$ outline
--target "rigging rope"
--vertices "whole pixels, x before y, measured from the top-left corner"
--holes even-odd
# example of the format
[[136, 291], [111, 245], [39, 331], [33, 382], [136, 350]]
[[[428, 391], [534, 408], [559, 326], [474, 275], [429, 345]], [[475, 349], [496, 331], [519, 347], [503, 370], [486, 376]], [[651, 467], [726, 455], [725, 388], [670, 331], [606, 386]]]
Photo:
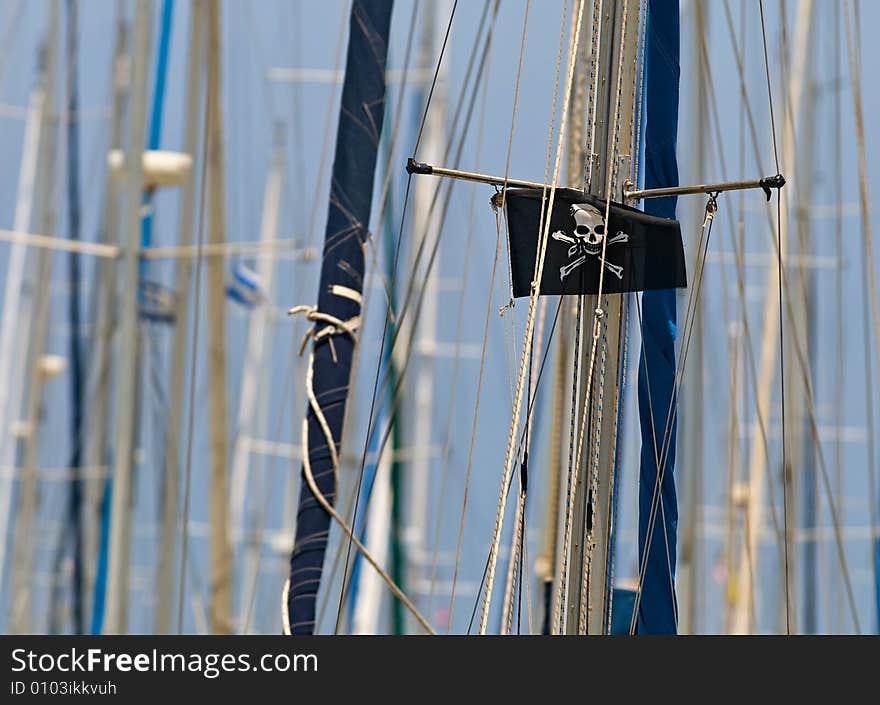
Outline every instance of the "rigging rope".
[[528, 352], [531, 347], [538, 299], [550, 226], [550, 221], [558, 180], [567, 121], [567, 115], [575, 64], [575, 59], [580, 36], [583, 0], [578, 0], [575, 23], [571, 38], [568, 59], [568, 73], [563, 103], [559, 135], [557, 146], [555, 164], [544, 226], [537, 254], [537, 265], [532, 287], [521, 355], [516, 394], [508, 438], [505, 462], [492, 542], [490, 548], [486, 587], [481, 615], [479, 633], [485, 636], [487, 628], [499, 546], [503, 524], [506, 494], [505, 489], [509, 482], [512, 470], [514, 445], [519, 423], [521, 406], [529, 357]]
[[[213, 111], [207, 108], [212, 105], [211, 94], [215, 90], [214, 81], [208, 80], [204, 101], [203, 133], [206, 137], [202, 150], [202, 164], [200, 176], [201, 190], [199, 195], [198, 212], [198, 224], [196, 268], [194, 284], [193, 329], [193, 339], [190, 357], [190, 372], [187, 426], [186, 459], [184, 475], [183, 515], [180, 529], [181, 537], [181, 552], [179, 576], [177, 627], [178, 635], [182, 634], [183, 624], [185, 586], [188, 552], [188, 527], [190, 511], [195, 405], [196, 364], [200, 338], [199, 333], [201, 314], [201, 278], [204, 260], [202, 253], [206, 236], [206, 193], [209, 141], [207, 137], [212, 129]], [[203, 38], [202, 45], [207, 44]], [[197, 21], [194, 16], [191, 21]]]
[[[370, 437], [371, 437], [379, 384], [379, 380], [391, 313], [390, 307], [386, 306], [385, 316], [376, 372], [374, 380], [367, 426], [368, 431], [365, 437], [360, 469], [356, 486], [352, 524], [356, 524], [357, 512], [363, 480]], [[429, 94], [426, 103], [419, 132], [413, 152], [417, 151], [433, 92], [447, 45], [458, 2], [455, 0], [451, 10], [444, 39], [435, 69]], [[400, 222], [391, 274], [391, 286], [396, 279], [398, 263], [412, 180], [412, 175], [408, 175]], [[346, 556], [343, 572], [343, 589], [340, 593], [335, 632], [339, 630], [346, 591], [344, 587], [346, 583], [354, 536], [350, 535], [346, 550]], [[384, 445], [384, 438], [379, 453]], [[391, 344], [393, 350], [394, 339]]]
[[[653, 403], [648, 397], [656, 466], [658, 470], [657, 477], [653, 490], [649, 514], [645, 545], [640, 559], [638, 580], [636, 594], [631, 615], [629, 633], [634, 635], [649, 555], [654, 535], [654, 527], [658, 511], [664, 512], [661, 491], [668, 457], [671, 447], [669, 429], [677, 416], [681, 383], [686, 363], [699, 300], [701, 292], [706, 259], [715, 213], [717, 209], [717, 195], [710, 194], [707, 202], [698, 245], [697, 264], [697, 271], [692, 292], [688, 297], [684, 325], [685, 334], [682, 353], [679, 357], [673, 378], [675, 392], [670, 399], [661, 447], [658, 455], [657, 447]], [[668, 563], [670, 560], [667, 540], [666, 545]], [[670, 568], [669, 576], [672, 581], [672, 572]], [[649, 371], [646, 363], [646, 376]]]
[[[390, 166], [394, 163], [403, 107], [403, 99], [411, 67], [412, 51], [419, 5], [415, 3], [410, 19], [407, 42], [404, 54], [403, 69], [401, 75], [401, 89], [398, 95], [391, 125], [388, 152], [384, 167], [385, 174], [382, 192], [379, 203], [377, 222], [382, 223], [388, 210], [392, 170]], [[378, 269], [375, 242], [371, 234], [368, 239], [371, 258], [372, 274], [380, 279], [387, 307], [390, 312], [390, 320], [394, 320], [389, 285], [382, 271]], [[341, 557], [345, 546], [344, 542], [340, 542], [336, 549], [336, 553], [327, 584], [333, 584], [341, 561]], [[361, 320], [368, 320], [371, 299], [370, 292], [373, 287], [365, 287], [363, 294], [363, 305], [361, 313]], [[328, 602], [329, 593], [325, 591], [320, 602], [316, 624], [322, 623]], [[354, 405], [346, 405], [343, 427], [348, 433], [352, 433], [352, 427], [348, 420]], [[357, 370], [360, 358], [360, 346], [355, 346], [352, 359], [352, 370]], [[353, 511], [355, 492], [354, 488], [342, 515], [347, 516]]]
[[[317, 501], [341, 528], [349, 540], [374, 569], [397, 598], [411, 613], [427, 633], [434, 635], [431, 625], [356, 536], [352, 529], [333, 507], [317, 486], [311, 468], [309, 453], [304, 450], [303, 457], [303, 474], [312, 493]], [[325, 437], [334, 472], [338, 481], [339, 460], [333, 435], [313, 390], [313, 366], [310, 358], [307, 370], [306, 387], [309, 404]], [[302, 426], [302, 448], [308, 449], [308, 419], [304, 418]], [[285, 634], [289, 634], [292, 626], [288, 617], [283, 621]], [[286, 610], [289, 579], [283, 594], [283, 610]], [[344, 327], [345, 322], [337, 321], [335, 325], [342, 331], [349, 333]]]
[[[494, 26], [500, 0], [494, 0], [492, 22], [489, 26], [466, 113], [464, 129], [456, 149], [454, 160], [457, 164], [463, 150], [482, 77], [487, 65], [488, 50], [491, 46]], [[414, 347], [412, 344], [416, 329], [412, 325], [402, 368], [392, 390], [391, 413], [396, 413], [400, 400], [400, 392]], [[481, 27], [478, 31], [453, 123], [453, 134], [461, 116], [465, 92], [474, 67], [482, 27], [485, 23], [481, 20]], [[368, 426], [367, 440], [373, 433], [373, 417], [378, 391], [383, 392], [390, 378], [386, 372], [380, 389], [377, 382], [382, 368], [377, 368]], [[406, 296], [397, 323], [401, 323], [409, 310], [415, 288], [415, 276], [410, 281]], [[395, 257], [400, 251], [400, 244], [411, 182], [411, 177], [408, 182]], [[446, 189], [446, 198], [440, 218], [440, 233], [449, 209], [452, 185]], [[439, 237], [434, 240], [426, 267], [428, 272], [432, 269], [438, 252]], [[427, 239], [422, 237], [413, 266], [413, 273], [419, 268]], [[364, 471], [367, 448], [365, 447], [360, 469], [356, 497], [359, 502], [361, 483]], [[419, 288], [414, 316], [418, 318], [424, 299], [425, 288]], [[428, 213], [428, 221], [439, 200], [441, 184], [435, 190]], [[384, 353], [390, 309], [386, 309], [386, 321], [380, 353]], [[378, 452], [382, 452], [390, 434], [390, 426], [380, 440]], [[395, 329], [389, 344], [393, 348], [396, 344], [401, 328], [399, 324]], [[451, 136], [446, 148], [447, 155], [452, 149], [453, 138]], [[490, 0], [487, 0], [484, 10], [483, 21], [487, 16]], [[395, 259], [392, 284], [396, 277], [396, 263]], [[344, 588], [342, 598], [346, 597]]]
[[[599, 278], [593, 322], [593, 328], [590, 357], [587, 370], [586, 394], [575, 462], [575, 469], [580, 468], [581, 455], [588, 414], [587, 404], [592, 402], [592, 387], [600, 330], [605, 314], [602, 304], [608, 237], [602, 239], [602, 250], [599, 262]], [[606, 164], [607, 176], [605, 188], [605, 207], [604, 222], [609, 223], [613, 186], [616, 182], [619, 150], [620, 114], [624, 60], [625, 52], [619, 51], [615, 97], [615, 107], [612, 128], [612, 165]], [[578, 620], [578, 633], [586, 634], [587, 594], [591, 569], [592, 547], [592, 533], [590, 525], [584, 547], [586, 554], [585, 566], [582, 572], [581, 591]], [[596, 420], [596, 449], [593, 460], [588, 495], [593, 498], [598, 484], [599, 438], [601, 432], [602, 414], [603, 390], [599, 390]], [[623, 0], [621, 29], [619, 42], [622, 47], [626, 39], [627, 12], [628, 0]], [[604, 390], [605, 348], [603, 344], [602, 385]], [[592, 515], [592, 506], [587, 506], [585, 514]]]
[[[475, 239], [474, 230], [477, 190], [471, 192], [464, 258], [464, 265], [461, 277], [460, 295], [456, 327], [456, 338], [453, 368], [450, 380], [450, 397], [447, 410], [446, 429], [446, 436], [442, 452], [443, 464], [437, 507], [437, 516], [434, 532], [430, 584], [428, 598], [428, 610], [430, 614], [435, 593], [443, 512], [446, 500], [451, 455], [452, 431], [456, 406], [465, 306], [468, 299], [465, 294], [470, 268], [472, 245]], [[479, 169], [484, 141], [484, 130], [486, 121], [488, 90], [483, 89], [481, 115], [477, 139], [475, 168]], [[490, 286], [489, 294], [490, 308], [491, 304], [492, 291]]]
[[446, 630], [448, 635], [450, 631], [454, 609], [456, 589], [460, 565], [465, 521], [473, 463], [473, 457], [486, 359], [488, 339], [492, 308], [492, 299], [501, 247], [501, 232], [500, 217], [496, 211], [496, 242], [495, 253], [488, 291], [480, 365], [477, 384], [474, 410], [465, 479], [457, 542], [451, 591]]
[[[784, 549], [784, 574], [786, 634], [791, 635], [792, 623], [790, 587], [789, 534], [789, 515], [788, 478], [792, 472], [787, 463], [786, 409], [785, 402], [785, 367], [783, 289], [783, 278], [784, 274], [781, 217], [781, 205], [782, 193], [777, 193], [777, 225], [776, 232], [778, 240], [777, 253], [777, 267], [778, 271], [777, 284], [779, 328], [781, 430], [782, 440], [783, 505]], [[769, 65], [763, 0], [759, 0], [762, 39], [771, 127], [771, 134], [777, 173], [780, 173], [779, 157], [777, 145], [773, 97]]]

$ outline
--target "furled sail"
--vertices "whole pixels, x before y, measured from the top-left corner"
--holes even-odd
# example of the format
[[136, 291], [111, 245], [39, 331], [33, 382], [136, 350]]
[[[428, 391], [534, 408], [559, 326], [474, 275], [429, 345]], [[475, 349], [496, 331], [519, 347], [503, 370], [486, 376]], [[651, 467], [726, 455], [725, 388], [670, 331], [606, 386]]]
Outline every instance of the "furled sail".
[[[642, 345], [638, 379], [638, 399], [642, 442], [639, 487], [639, 545], [641, 589], [636, 633], [645, 634], [668, 634], [676, 632], [676, 613], [674, 583], [676, 561], [677, 503], [674, 477], [676, 430], [674, 405], [676, 316], [676, 292], [672, 289], [644, 291], [642, 298]], [[678, 170], [676, 154], [679, 92], [679, 0], [649, 0], [645, 44], [645, 107], [644, 174], [645, 188], [678, 186]], [[675, 219], [676, 196], [646, 200], [644, 209], [651, 216]]]
[[318, 499], [324, 499], [331, 505], [335, 504], [337, 463], [354, 348], [360, 320], [362, 291], [365, 268], [364, 250], [370, 216], [375, 168], [384, 112], [386, 56], [393, 0], [353, 0], [350, 15], [350, 30], [334, 162], [317, 305], [305, 311], [314, 324], [307, 382], [309, 402], [303, 433], [305, 457], [296, 524], [296, 538], [290, 561], [290, 576], [284, 600], [286, 633], [311, 634], [315, 626], [315, 602], [320, 585], [331, 517]]

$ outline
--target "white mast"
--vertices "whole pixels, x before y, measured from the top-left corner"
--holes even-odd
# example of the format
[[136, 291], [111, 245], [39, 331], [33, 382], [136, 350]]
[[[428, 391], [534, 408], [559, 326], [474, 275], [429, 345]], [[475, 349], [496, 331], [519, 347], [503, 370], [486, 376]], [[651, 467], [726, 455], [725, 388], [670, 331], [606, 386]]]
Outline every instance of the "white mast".
[[[772, 388], [776, 373], [780, 329], [779, 312], [779, 272], [777, 267], [771, 265], [768, 270], [759, 376], [757, 383], [757, 415], [752, 432], [753, 443], [749, 461], [749, 483], [746, 512], [746, 540], [742, 549], [737, 572], [737, 587], [732, 629], [734, 633], [742, 634], [751, 632], [755, 626], [752, 622], [750, 604], [757, 604], [755, 587], [759, 584], [759, 546], [763, 527], [765, 476], [768, 450], [763, 442], [758, 442], [761, 437], [760, 418], [768, 426]], [[808, 58], [814, 0], [804, 0], [798, 7], [795, 29], [795, 49], [789, 81], [789, 102], [795, 115], [802, 112], [804, 67]], [[787, 172], [796, 173], [795, 133], [792, 120], [785, 120], [783, 128], [781, 167]], [[780, 191], [781, 221], [778, 235], [781, 258], [785, 261], [788, 253], [788, 201]]]
[[[25, 403], [26, 422], [24, 428], [25, 453], [18, 512], [16, 516], [12, 560], [12, 615], [10, 621], [10, 632], [14, 634], [31, 632], [31, 568], [33, 561], [33, 542], [34, 520], [37, 510], [37, 476], [36, 439], [43, 382], [45, 378], [40, 367], [45, 346], [49, 315], [49, 286], [52, 276], [52, 252], [40, 249], [35, 258], [32, 300], [26, 303], [30, 328], [28, 332], [27, 353], [28, 359], [23, 371], [29, 385]], [[53, 165], [55, 154], [56, 129], [51, 119], [55, 104], [54, 94], [57, 65], [58, 25], [58, 8], [53, 4], [49, 17], [49, 30], [46, 42], [46, 80], [37, 171], [39, 199], [37, 203], [40, 231], [50, 234], [55, 228], [55, 211], [52, 205]]]
[[[681, 504], [686, 510], [679, 525], [684, 526], [678, 568], [679, 603], [682, 608], [679, 614], [679, 633], [692, 635], [697, 629], [697, 602], [701, 593], [699, 581], [702, 567], [701, 523], [702, 519], [702, 480], [705, 469], [703, 459], [704, 368], [703, 347], [703, 315], [701, 306], [696, 306], [693, 315], [693, 327], [688, 355], [689, 372], [683, 384], [683, 397], [681, 445], [682, 491]], [[695, 38], [691, 60], [696, 75], [691, 106], [692, 123], [688, 127], [688, 133], [695, 136], [688, 183], [704, 183], [706, 176], [706, 145], [703, 137], [706, 133], [706, 84], [708, 80], [703, 54], [707, 35], [709, 4], [696, 0], [692, 4], [693, 32]], [[704, 204], [700, 199], [694, 198], [691, 205], [691, 219], [687, 230], [691, 237], [687, 245], [689, 256], [687, 271], [696, 272]]]
[[[31, 322], [30, 317], [21, 316], [20, 308], [27, 250], [27, 245], [14, 242], [9, 252], [0, 336], [0, 467], [11, 468], [15, 463], [15, 451], [16, 443], [11, 430], [21, 411], [23, 391], [23, 370], [25, 347], [22, 343], [27, 340]], [[44, 105], [46, 100], [45, 67], [40, 65], [40, 74], [30, 99], [24, 133], [19, 182], [13, 225], [14, 232], [28, 232], [30, 228], [36, 172], [42, 131], [44, 124]], [[13, 474], [3, 474], [0, 478], [0, 536], [6, 537], [9, 523], [13, 482]], [[0, 541], [0, 586], [2, 586], [7, 541]]]
[[[21, 480], [19, 505], [14, 532], [13, 549], [10, 632], [14, 634], [31, 632], [31, 570], [33, 555], [34, 520], [37, 509], [36, 438], [43, 377], [40, 367], [44, 351], [49, 310], [49, 284], [51, 276], [52, 252], [41, 249], [36, 255], [32, 300], [30, 306], [34, 320], [30, 326], [27, 347], [28, 360], [23, 371], [29, 384], [25, 413], [30, 425], [24, 427], [24, 439], [26, 446], [24, 471]], [[40, 231], [47, 234], [54, 231], [54, 210], [51, 205], [56, 132], [51, 117], [54, 107], [54, 96], [59, 18], [57, 6], [53, 4], [50, 14], [49, 27], [45, 48], [46, 76], [37, 172], [39, 197], [38, 206]]]
[[[424, 301], [418, 321], [418, 331], [415, 351], [418, 363], [414, 394], [415, 398], [413, 441], [413, 454], [407, 535], [407, 544], [411, 549], [410, 564], [417, 567], [412, 577], [419, 581], [426, 577], [425, 572], [429, 562], [426, 558], [427, 528], [430, 514], [428, 496], [433, 453], [433, 400], [439, 294], [437, 284], [440, 264], [439, 257], [431, 270], [420, 273], [413, 270], [413, 276], [424, 280]], [[442, 159], [445, 147], [447, 92], [447, 79], [449, 68], [449, 53], [439, 67], [430, 111], [426, 122], [419, 154], [428, 159]], [[437, 185], [433, 180], [416, 179], [414, 184], [413, 213], [414, 232], [426, 242], [428, 248], [440, 235], [440, 219], [435, 210], [428, 221], [432, 197]], [[423, 51], [420, 61], [422, 69], [432, 66], [439, 54], [447, 24], [437, 19], [449, 17], [450, 7], [449, 0], [437, 0], [423, 15]], [[414, 320], [408, 324], [416, 325]]]
[[132, 98], [130, 112], [130, 129], [125, 160], [125, 195], [122, 206], [124, 215], [122, 237], [125, 246], [121, 264], [124, 283], [121, 306], [120, 350], [114, 408], [118, 418], [113, 479], [106, 612], [104, 632], [111, 634], [125, 633], [127, 629], [130, 550], [132, 518], [131, 503], [131, 478], [134, 430], [136, 370], [138, 263], [141, 217], [140, 207], [142, 195], [143, 173], [141, 156], [145, 142], [146, 119], [147, 67], [151, 38], [152, 1], [138, 0], [136, 6], [134, 58], [132, 65]]
[[[366, 519], [366, 546], [379, 565], [386, 566], [389, 549], [389, 538], [392, 503], [391, 470], [393, 449], [387, 445], [378, 462]], [[373, 635], [377, 634], [382, 602], [388, 592], [382, 579], [373, 568], [363, 561], [361, 565], [357, 599], [352, 622], [352, 634]]]
[[[816, 42], [817, 23], [811, 22], [803, 66], [801, 114], [793, 113], [786, 120], [799, 126], [799, 142], [796, 182], [798, 186], [794, 208], [797, 236], [793, 241], [787, 264], [794, 261], [794, 268], [787, 277], [791, 290], [786, 311], [792, 314], [791, 330], [785, 332], [786, 359], [797, 362], [802, 352], [805, 367], [795, 363], [793, 368], [802, 370], [804, 379], [799, 375], [786, 384], [786, 405], [791, 423], [787, 448], [787, 467], [783, 473], [788, 495], [789, 527], [795, 527], [801, 496], [801, 482], [804, 490], [803, 499], [810, 493], [811, 499], [803, 504], [804, 531], [815, 529], [816, 509], [821, 501], [818, 494], [817, 438], [813, 438], [809, 422], [814, 410], [809, 408], [808, 388], [815, 389], [812, 364], [815, 360], [816, 297], [811, 291], [813, 272], [808, 260], [812, 247], [810, 206], [814, 188], [814, 150], [817, 91], [814, 57]], [[808, 573], [815, 564], [816, 539], [811, 539], [804, 545], [803, 622], [805, 633], [815, 633], [815, 602], [816, 582]], [[798, 550], [790, 548], [789, 571], [792, 595], [797, 596], [796, 583]], [[785, 606], [783, 602], [780, 617], [785, 626]], [[842, 431], [836, 427], [835, 435]], [[807, 515], [810, 506], [812, 516]]]

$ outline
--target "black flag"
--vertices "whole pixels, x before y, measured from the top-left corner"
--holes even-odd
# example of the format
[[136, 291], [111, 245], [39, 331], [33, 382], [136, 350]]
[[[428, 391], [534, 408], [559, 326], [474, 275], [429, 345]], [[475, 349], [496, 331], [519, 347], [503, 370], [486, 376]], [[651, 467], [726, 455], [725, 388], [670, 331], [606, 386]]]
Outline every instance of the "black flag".
[[[652, 216], [633, 208], [612, 202], [607, 227], [605, 221], [605, 201], [576, 190], [558, 188], [555, 194], [540, 290], [540, 294], [598, 294], [603, 239], [607, 240], [604, 265], [603, 294], [687, 287], [685, 259], [679, 223], [675, 220]], [[513, 297], [529, 296], [535, 269], [542, 205], [542, 189], [510, 189], [505, 192]]]

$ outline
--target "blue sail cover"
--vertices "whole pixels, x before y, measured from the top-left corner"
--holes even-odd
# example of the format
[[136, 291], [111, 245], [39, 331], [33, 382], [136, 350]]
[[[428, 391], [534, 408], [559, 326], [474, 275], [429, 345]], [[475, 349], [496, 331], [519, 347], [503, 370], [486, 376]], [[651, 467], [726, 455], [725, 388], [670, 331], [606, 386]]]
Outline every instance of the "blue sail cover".
[[[317, 311], [346, 322], [360, 315], [360, 301], [351, 296], [351, 292], [362, 292], [365, 266], [364, 250], [370, 216], [375, 167], [384, 114], [386, 56], [393, 0], [352, 0], [348, 49], [331, 184], [328, 215], [317, 305]], [[303, 476], [296, 523], [296, 538], [290, 561], [290, 579], [287, 597], [288, 624], [291, 634], [312, 634], [315, 624], [315, 603], [320, 584], [331, 518], [318, 502]], [[339, 450], [355, 340], [347, 334], [337, 331], [314, 340], [313, 347], [313, 391]], [[307, 412], [309, 461], [317, 489], [334, 504], [336, 491], [332, 461], [327, 442], [313, 409], [309, 407]], [[315, 326], [315, 334], [328, 325], [320, 320]]]
[[[674, 586], [678, 513], [674, 477], [676, 430], [674, 410], [668, 424], [667, 418], [674, 392], [676, 321], [676, 291], [669, 289], [644, 292], [642, 296], [642, 348], [638, 379], [639, 414], [642, 440], [639, 489], [639, 545], [640, 571], [645, 560], [645, 544], [649, 543], [638, 613], [637, 634], [675, 634], [677, 621]], [[645, 44], [645, 97], [644, 188], [665, 187], [679, 185], [676, 153], [679, 93], [679, 0], [649, 0]], [[651, 215], [674, 219], [677, 198], [646, 199], [644, 210]], [[655, 510], [652, 537], [648, 538], [649, 523], [659, 471], [662, 481], [659, 506]]]

